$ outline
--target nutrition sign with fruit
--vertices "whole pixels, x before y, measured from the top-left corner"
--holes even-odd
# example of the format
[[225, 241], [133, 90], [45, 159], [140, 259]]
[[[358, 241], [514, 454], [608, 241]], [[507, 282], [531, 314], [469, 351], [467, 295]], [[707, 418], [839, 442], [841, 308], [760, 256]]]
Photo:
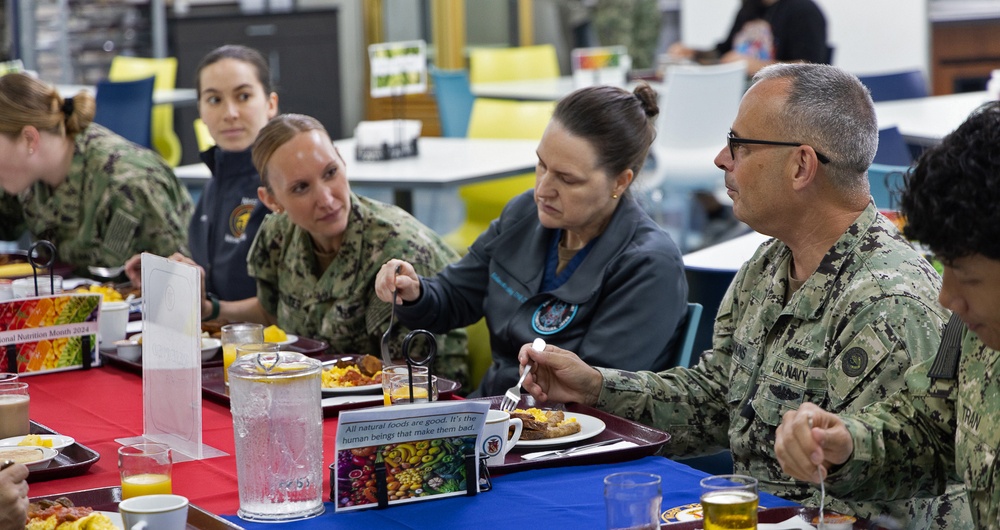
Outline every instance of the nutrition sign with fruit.
[[0, 346], [4, 355], [0, 355], [0, 371], [16, 372], [24, 374], [79, 368], [89, 365], [96, 356], [97, 343], [96, 334], [98, 330], [97, 321], [101, 294], [68, 294], [0, 302]]
[[485, 402], [455, 401], [342, 411], [338, 420], [336, 453], [337, 457], [332, 472], [333, 476], [331, 497], [338, 511], [380, 507], [450, 496], [478, 493], [478, 445], [475, 441], [483, 427], [489, 404]]

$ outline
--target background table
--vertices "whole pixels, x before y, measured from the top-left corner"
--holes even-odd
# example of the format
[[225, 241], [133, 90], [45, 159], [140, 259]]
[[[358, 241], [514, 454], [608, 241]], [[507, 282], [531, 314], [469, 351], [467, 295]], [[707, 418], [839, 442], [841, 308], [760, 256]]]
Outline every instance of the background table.
[[[352, 184], [393, 188], [395, 204], [409, 212], [413, 211], [412, 192], [416, 189], [438, 189], [533, 172], [537, 163], [536, 149], [538, 144], [537, 140], [523, 140], [423, 137], [418, 140], [418, 156], [381, 161], [357, 161], [355, 157], [355, 144], [353, 139], [338, 140], [334, 142], [345, 160], [348, 179]], [[189, 187], [200, 188], [211, 176], [207, 166], [199, 163], [175, 168], [175, 174]]]
[[[663, 479], [664, 509], [698, 501], [698, 482], [705, 474], [661, 457], [647, 457], [633, 462], [527, 471], [492, 478], [494, 490], [469, 497], [465, 496], [398, 506], [389, 509], [337, 513], [328, 501], [325, 515], [306, 521], [285, 524], [285, 528], [424, 528], [438, 530], [445, 528], [553, 528], [571, 525], [578, 528], [604, 528], [603, 476], [619, 471], [643, 471], [659, 474]], [[84, 475], [30, 484], [30, 496], [40, 496], [118, 485], [116, 438], [142, 434], [142, 377], [110, 366], [87, 370], [28, 376], [32, 419], [99, 452], [102, 458]], [[247, 528], [274, 528], [273, 524], [252, 524], [234, 517], [238, 504], [232, 421], [227, 407], [203, 400], [203, 442], [230, 454], [223, 457], [174, 464], [173, 492], [188, 497], [196, 506], [222, 515]], [[324, 420], [324, 470], [333, 462], [336, 417]], [[795, 505], [765, 494], [761, 504], [770, 507]], [[329, 473], [324, 474], [324, 500], [329, 498]]]
[[983, 91], [901, 100], [878, 102], [875, 107], [879, 128], [897, 126], [907, 143], [924, 146], [930, 146], [939, 143], [943, 137], [957, 128], [973, 110], [988, 100], [987, 93]]
[[[501, 99], [536, 101], [557, 101], [582, 86], [577, 84], [572, 76], [562, 76], [557, 78], [504, 81], [471, 84], [470, 88], [473, 94], [478, 97]], [[662, 94], [664, 88], [661, 82], [647, 81], [657, 92]], [[629, 82], [625, 88], [631, 91], [637, 86], [638, 82]]]
[[[177, 88], [166, 90], [154, 90], [153, 99], [153, 104], [172, 104], [178, 106], [194, 106], [197, 102], [197, 91], [193, 88]], [[57, 85], [57, 89], [63, 98], [74, 96], [81, 91], [87, 91], [93, 94], [96, 87], [89, 85]]]

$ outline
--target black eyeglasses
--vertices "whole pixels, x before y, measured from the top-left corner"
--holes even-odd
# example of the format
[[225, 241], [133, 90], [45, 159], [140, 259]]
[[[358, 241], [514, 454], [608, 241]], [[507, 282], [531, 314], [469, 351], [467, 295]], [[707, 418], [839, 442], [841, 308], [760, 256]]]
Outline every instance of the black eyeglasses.
[[[751, 144], [764, 145], [787, 146], [799, 147], [807, 144], [792, 142], [787, 142], [753, 139], [743, 138], [734, 136], [733, 132], [729, 131], [727, 135], [727, 141], [731, 156], [735, 161], [735, 155], [734, 144]], [[818, 160], [825, 165], [830, 162], [829, 158], [813, 148]]]

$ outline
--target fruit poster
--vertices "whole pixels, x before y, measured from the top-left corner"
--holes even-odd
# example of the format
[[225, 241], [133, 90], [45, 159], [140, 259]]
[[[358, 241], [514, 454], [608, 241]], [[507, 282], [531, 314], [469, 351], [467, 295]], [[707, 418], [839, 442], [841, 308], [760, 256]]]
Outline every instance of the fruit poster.
[[368, 408], [341, 412], [338, 420], [335, 452], [336, 462], [331, 496], [336, 512], [381, 507], [453, 496], [478, 493], [479, 457], [477, 438], [484, 425], [489, 402], [455, 401]]
[[0, 302], [0, 371], [16, 372], [22, 375], [87, 367], [97, 358], [97, 339], [99, 307], [102, 299], [100, 294], [70, 293], [58, 295], [37, 297]]
[[427, 92], [427, 70], [426, 43], [422, 40], [371, 44], [368, 48], [371, 74], [370, 85], [372, 98], [396, 96]]

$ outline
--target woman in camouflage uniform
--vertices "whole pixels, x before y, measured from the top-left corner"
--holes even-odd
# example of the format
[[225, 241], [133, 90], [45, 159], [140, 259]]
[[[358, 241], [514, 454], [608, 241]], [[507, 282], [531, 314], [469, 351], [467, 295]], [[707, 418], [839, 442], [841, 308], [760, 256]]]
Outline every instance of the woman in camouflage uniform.
[[193, 206], [189, 194], [162, 159], [154, 152], [131, 143], [98, 124], [92, 123], [96, 108], [93, 96], [84, 92], [64, 100], [54, 88], [25, 74], [15, 73], [0, 77], [0, 188], [0, 239], [15, 240], [27, 229], [34, 237], [51, 241], [58, 248], [58, 259], [78, 267], [95, 266], [119, 266], [129, 257], [144, 250], [165, 255], [186, 247], [187, 229]]
[[[252, 149], [253, 160], [264, 185], [258, 189], [259, 198], [273, 213], [266, 216], [247, 257], [247, 272], [257, 280], [257, 297], [233, 302], [217, 302], [219, 317], [232, 321], [243, 320], [277, 325], [291, 333], [328, 341], [332, 353], [356, 353], [380, 355], [380, 341], [389, 324], [390, 305], [376, 299], [373, 282], [381, 265], [391, 257], [403, 255], [425, 274], [434, 274], [459, 257], [439, 236], [401, 209], [353, 194], [345, 171], [346, 165], [321, 124], [309, 116], [286, 114], [272, 119], [260, 132]], [[466, 382], [466, 336], [462, 329], [438, 337], [437, 373], [460, 382]], [[394, 338], [393, 352], [400, 352], [399, 343], [407, 330], [400, 330]], [[204, 300], [203, 314], [213, 313], [210, 300]]]

